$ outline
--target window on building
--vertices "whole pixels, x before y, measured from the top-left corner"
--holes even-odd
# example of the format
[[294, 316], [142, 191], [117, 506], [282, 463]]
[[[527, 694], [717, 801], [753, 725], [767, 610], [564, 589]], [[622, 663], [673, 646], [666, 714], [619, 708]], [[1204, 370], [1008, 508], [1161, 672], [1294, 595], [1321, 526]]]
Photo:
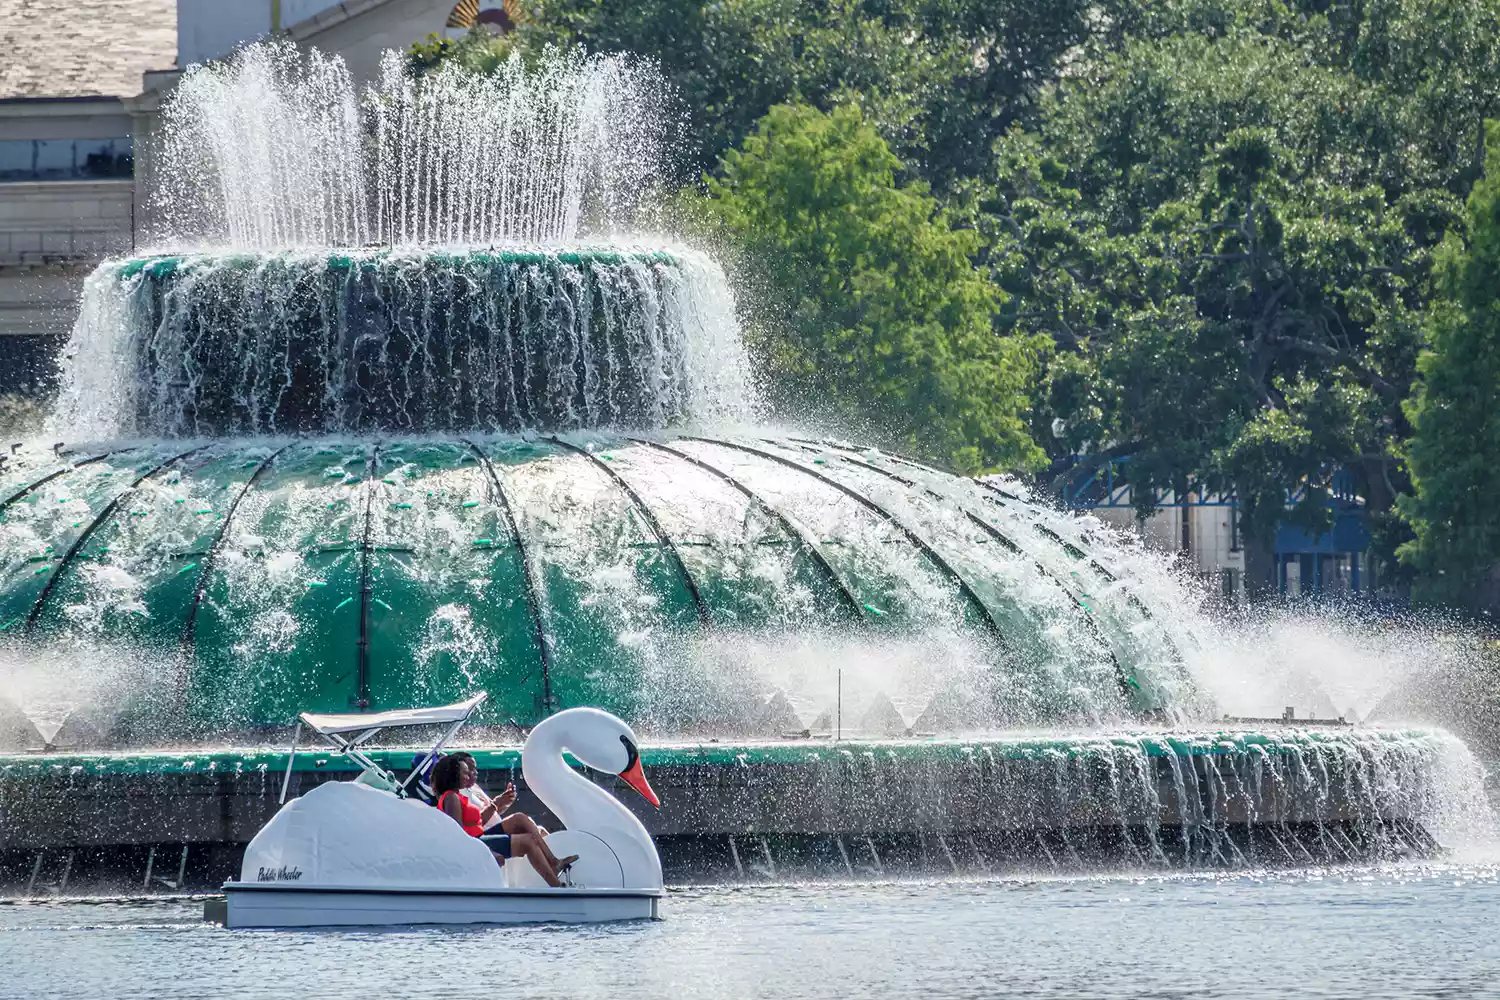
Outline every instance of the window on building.
[[0, 140], [0, 181], [81, 180], [112, 178], [130, 178], [133, 174], [132, 140], [129, 136], [114, 139], [66, 140]]

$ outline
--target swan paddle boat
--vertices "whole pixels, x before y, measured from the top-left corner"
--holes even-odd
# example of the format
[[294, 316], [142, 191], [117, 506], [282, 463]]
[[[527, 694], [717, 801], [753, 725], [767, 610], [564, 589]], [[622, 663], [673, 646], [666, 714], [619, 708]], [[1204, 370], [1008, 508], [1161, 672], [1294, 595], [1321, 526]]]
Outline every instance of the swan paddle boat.
[[[438, 752], [486, 698], [482, 693], [457, 705], [370, 714], [331, 715], [303, 713], [288, 762], [288, 779], [302, 726], [311, 730], [363, 768], [356, 780], [326, 782], [287, 803], [284, 779], [281, 808], [247, 845], [239, 880], [224, 883], [224, 900], [209, 901], [205, 916], [230, 928], [277, 928], [377, 925], [566, 922], [596, 922], [654, 918], [664, 891], [657, 848], [641, 822], [607, 791], [566, 765], [564, 751], [589, 768], [617, 775], [655, 806], [660, 802], [644, 776], [634, 732], [613, 714], [594, 708], [571, 708], [545, 719], [531, 731], [521, 754], [524, 782], [567, 828], [549, 834], [548, 843], [557, 856], [578, 855], [559, 888], [549, 887], [523, 857], [499, 865], [489, 849], [448, 816], [412, 795]], [[362, 749], [387, 728], [446, 725], [442, 736], [402, 782], [373, 762]]]

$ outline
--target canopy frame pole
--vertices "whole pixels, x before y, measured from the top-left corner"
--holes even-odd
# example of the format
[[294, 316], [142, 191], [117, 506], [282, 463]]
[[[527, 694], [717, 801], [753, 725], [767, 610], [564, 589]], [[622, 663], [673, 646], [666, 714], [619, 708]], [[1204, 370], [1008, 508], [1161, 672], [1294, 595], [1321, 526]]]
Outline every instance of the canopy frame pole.
[[[419, 772], [415, 763], [413, 773], [398, 784], [392, 772], [374, 762], [361, 746], [387, 728], [415, 725], [439, 725], [442, 721], [405, 718], [390, 719], [390, 712], [385, 716], [364, 716], [371, 724], [355, 727], [347, 721], [358, 717], [323, 716], [320, 720], [339, 731], [327, 731], [319, 725], [320, 717], [305, 713], [299, 717], [290, 751], [280, 802], [285, 802], [298, 743], [304, 726], [310, 728], [332, 748], [333, 755], [346, 757], [356, 763], [362, 771], [388, 781], [398, 796], [403, 797], [413, 778]], [[432, 748], [421, 759], [423, 764], [432, 759], [470, 718], [476, 709], [487, 701], [487, 693], [480, 691], [460, 717], [454, 717]], [[463, 705], [455, 705], [448, 708], [459, 708]]]
[[348, 757], [358, 764], [363, 771], [372, 772], [377, 776], [384, 777], [394, 781], [394, 776], [378, 765], [357, 747], [360, 740], [348, 741], [339, 736], [335, 755], [343, 755]]
[[295, 757], [302, 732], [303, 724], [299, 719], [296, 725], [292, 742], [290, 747], [287, 765], [279, 800], [280, 804], [284, 804], [286, 800]]
[[413, 780], [430, 762], [434, 760], [445, 745], [468, 720], [467, 714], [464, 718], [452, 723], [430, 750], [429, 750], [418, 759], [414, 759], [411, 771], [398, 787], [400, 794], [404, 797], [406, 791]]
[[350, 747], [361, 745], [371, 739], [385, 728], [384, 726], [378, 726], [364, 731], [356, 738], [351, 741], [347, 741]]

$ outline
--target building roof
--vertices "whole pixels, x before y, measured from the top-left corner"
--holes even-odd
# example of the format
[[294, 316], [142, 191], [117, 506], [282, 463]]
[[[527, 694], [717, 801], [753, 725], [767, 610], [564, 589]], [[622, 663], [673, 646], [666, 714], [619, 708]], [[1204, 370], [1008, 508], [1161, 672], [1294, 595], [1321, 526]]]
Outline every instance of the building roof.
[[171, 67], [176, 59], [177, 37], [176, 0], [3, 0], [0, 4], [0, 74], [0, 98], [43, 98], [97, 96], [132, 96], [141, 92], [143, 71]]

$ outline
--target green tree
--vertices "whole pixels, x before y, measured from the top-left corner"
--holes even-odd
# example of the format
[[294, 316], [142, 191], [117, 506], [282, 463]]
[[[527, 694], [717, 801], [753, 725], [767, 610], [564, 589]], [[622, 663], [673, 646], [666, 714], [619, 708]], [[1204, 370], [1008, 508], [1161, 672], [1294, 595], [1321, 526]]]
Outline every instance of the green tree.
[[[1222, 12], [1189, 30], [1121, 41], [1116, 49], [1089, 58], [1045, 103], [1038, 128], [1009, 136], [998, 146], [994, 190], [973, 209], [995, 280], [1010, 296], [1003, 320], [1016, 331], [1048, 332], [1058, 347], [1039, 386], [1032, 427], [1062, 467], [1061, 481], [1082, 477], [1109, 457], [1128, 454], [1138, 502], [1150, 506], [1149, 488], [1181, 489], [1188, 484], [1239, 492], [1247, 531], [1265, 541], [1294, 490], [1303, 498], [1291, 516], [1314, 530], [1327, 526], [1335, 469], [1351, 470], [1371, 510], [1386, 519], [1405, 482], [1401, 453], [1409, 428], [1401, 403], [1412, 383], [1436, 246], [1458, 221], [1467, 160], [1436, 143], [1420, 103], [1436, 96], [1403, 94], [1395, 79], [1368, 77], [1352, 57], [1329, 58], [1333, 29], [1317, 16], [1282, 17], [1275, 4]], [[1185, 4], [1203, 15], [1213, 5]]]
[[1400, 557], [1418, 572], [1418, 594], [1429, 599], [1489, 611], [1500, 609], [1500, 583], [1494, 572], [1500, 560], [1500, 428], [1500, 252], [1500, 125], [1490, 124], [1487, 169], [1467, 201], [1468, 245], [1454, 237], [1445, 244], [1440, 281], [1441, 295], [1433, 302], [1428, 323], [1428, 343], [1418, 362], [1420, 381], [1407, 409], [1414, 429], [1407, 456], [1416, 493], [1401, 500], [1416, 537], [1400, 549]]
[[1036, 466], [1042, 455], [1026, 431], [1024, 410], [1041, 338], [998, 335], [991, 326], [1002, 296], [970, 262], [978, 246], [977, 232], [955, 228], [921, 182], [898, 183], [899, 160], [855, 107], [846, 105], [826, 114], [805, 105], [777, 105], [738, 149], [726, 153], [718, 176], [709, 179], [702, 208], [757, 261], [770, 269], [780, 306], [778, 322], [762, 325], [758, 339], [771, 365], [772, 389], [788, 408], [878, 426], [888, 440], [972, 472]]
[[592, 52], [630, 52], [656, 60], [688, 111], [687, 132], [701, 139], [695, 167], [709, 170], [726, 151], [738, 145], [775, 103], [805, 102], [826, 111], [841, 103], [856, 103], [906, 164], [941, 191], [959, 179], [981, 175], [989, 165], [992, 142], [1014, 124], [1028, 119], [1044, 89], [1057, 79], [1062, 63], [1106, 21], [1093, 0], [638, 0], [532, 0], [519, 34], [523, 48], [582, 46]]
[[407, 54], [407, 65], [417, 76], [431, 72], [446, 64], [454, 64], [472, 73], [487, 74], [494, 73], [499, 66], [517, 47], [515, 35], [497, 36], [482, 28], [476, 28], [454, 39], [433, 33], [412, 45]]

